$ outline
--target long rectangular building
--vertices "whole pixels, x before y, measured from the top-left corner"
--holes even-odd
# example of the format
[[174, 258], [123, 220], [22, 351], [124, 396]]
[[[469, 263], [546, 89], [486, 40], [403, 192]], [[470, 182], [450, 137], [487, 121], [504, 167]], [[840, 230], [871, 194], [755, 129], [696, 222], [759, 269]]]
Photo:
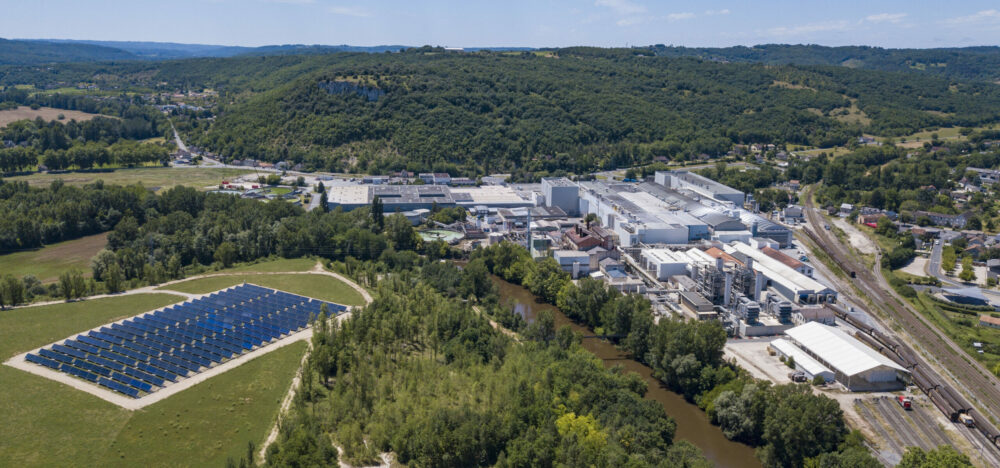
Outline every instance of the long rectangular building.
[[382, 185], [360, 184], [358, 185], [332, 186], [327, 189], [327, 204], [332, 209], [339, 207], [346, 211], [370, 205], [377, 195], [383, 205], [383, 211], [388, 213], [421, 209], [430, 209], [436, 206], [441, 208], [458, 206], [469, 208], [480, 206], [491, 208], [516, 208], [533, 206], [533, 202], [522, 197], [509, 186], [451, 187], [440, 185]]
[[836, 291], [801, 273], [755, 248], [741, 242], [735, 242], [724, 247], [725, 252], [737, 257], [742, 256], [753, 260], [753, 269], [767, 278], [773, 288], [791, 301], [803, 304], [828, 303], [836, 303], [837, 295]]
[[786, 330], [786, 334], [791, 341], [819, 362], [834, 371], [835, 379], [852, 391], [890, 391], [905, 387], [909, 372], [888, 358], [838, 328], [813, 322]]

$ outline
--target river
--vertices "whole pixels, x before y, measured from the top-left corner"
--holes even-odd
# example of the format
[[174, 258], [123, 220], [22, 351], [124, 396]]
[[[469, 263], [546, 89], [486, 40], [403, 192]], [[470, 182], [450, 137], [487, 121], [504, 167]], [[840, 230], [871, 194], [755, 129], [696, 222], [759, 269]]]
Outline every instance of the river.
[[[648, 389], [645, 398], [656, 401], [662, 405], [666, 413], [676, 421], [676, 438], [686, 440], [700, 448], [708, 459], [716, 466], [730, 468], [757, 468], [761, 466], [751, 447], [728, 440], [717, 426], [712, 425], [706, 413], [695, 405], [687, 402], [682, 396], [667, 389], [652, 375], [653, 369], [632, 359], [609, 342], [597, 339], [589, 338], [583, 340], [583, 347], [601, 359], [606, 367], [621, 366], [628, 371], [638, 373], [647, 383]], [[525, 288], [505, 281], [494, 276], [493, 279], [500, 289], [500, 296], [503, 302], [512, 302], [530, 323], [541, 310], [552, 310], [556, 327], [569, 325], [576, 331], [586, 336], [593, 335], [592, 331], [573, 322], [556, 307], [549, 304], [540, 302]]]

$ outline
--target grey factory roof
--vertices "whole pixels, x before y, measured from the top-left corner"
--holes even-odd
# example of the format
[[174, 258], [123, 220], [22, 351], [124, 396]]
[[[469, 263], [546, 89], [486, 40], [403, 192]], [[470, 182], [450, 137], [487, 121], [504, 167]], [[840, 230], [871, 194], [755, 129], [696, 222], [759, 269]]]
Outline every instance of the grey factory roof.
[[715, 194], [743, 194], [743, 192], [692, 172], [684, 171], [670, 171], [671, 175], [687, 182], [701, 187]]
[[542, 178], [541, 180], [547, 183], [552, 186], [557, 187], [574, 187], [577, 185], [571, 181], [567, 178], [563, 177], [557, 177], [555, 178]]

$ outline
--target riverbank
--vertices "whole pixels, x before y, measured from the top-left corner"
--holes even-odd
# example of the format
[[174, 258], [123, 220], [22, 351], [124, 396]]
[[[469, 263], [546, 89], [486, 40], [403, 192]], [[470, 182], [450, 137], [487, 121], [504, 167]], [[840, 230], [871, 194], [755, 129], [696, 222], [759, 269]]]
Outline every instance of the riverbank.
[[[606, 367], [621, 366], [627, 371], [636, 373], [646, 381], [648, 388], [645, 398], [653, 400], [661, 404], [667, 414], [675, 420], [677, 426], [675, 438], [690, 442], [700, 448], [708, 459], [716, 466], [731, 468], [756, 468], [761, 466], [752, 447], [728, 440], [719, 427], [711, 424], [707, 414], [695, 405], [688, 402], [680, 395], [668, 389], [654, 376], [651, 368], [635, 360], [609, 342], [593, 338], [584, 338], [582, 347], [601, 359]], [[543, 310], [551, 310], [557, 328], [567, 324], [576, 332], [586, 336], [594, 336], [593, 331], [570, 320], [555, 306], [537, 301], [536, 297], [525, 288], [503, 280], [495, 276], [490, 276], [499, 288], [502, 302], [510, 302], [529, 323]]]

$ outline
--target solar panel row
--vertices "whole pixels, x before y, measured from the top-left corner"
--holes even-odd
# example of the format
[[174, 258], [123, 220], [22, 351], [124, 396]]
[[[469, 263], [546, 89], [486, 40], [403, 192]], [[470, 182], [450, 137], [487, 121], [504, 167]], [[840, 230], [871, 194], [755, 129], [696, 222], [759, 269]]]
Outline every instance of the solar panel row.
[[310, 319], [319, 315], [325, 303], [330, 314], [339, 314], [347, 307], [249, 284], [239, 286], [103, 327], [39, 350], [37, 355], [28, 353], [25, 360], [87, 380], [134, 398], [156, 391], [171, 382], [214, 366], [308, 326]]

